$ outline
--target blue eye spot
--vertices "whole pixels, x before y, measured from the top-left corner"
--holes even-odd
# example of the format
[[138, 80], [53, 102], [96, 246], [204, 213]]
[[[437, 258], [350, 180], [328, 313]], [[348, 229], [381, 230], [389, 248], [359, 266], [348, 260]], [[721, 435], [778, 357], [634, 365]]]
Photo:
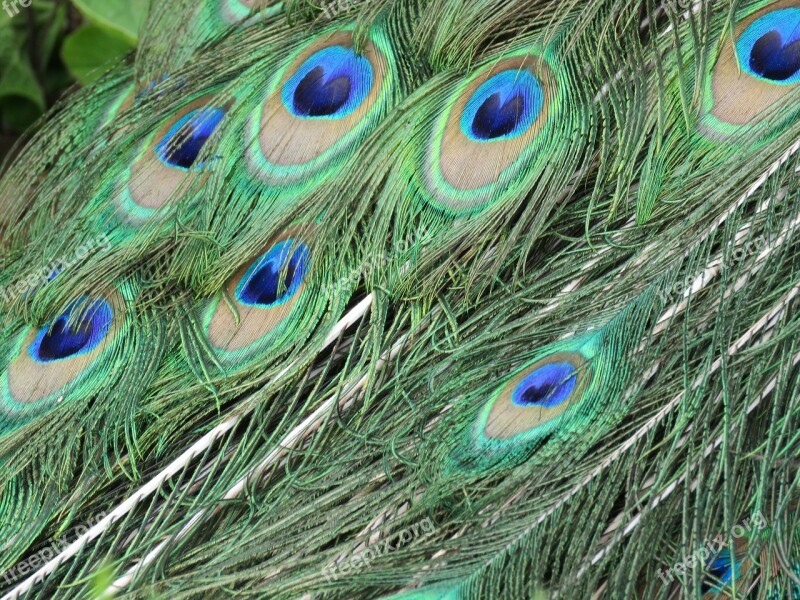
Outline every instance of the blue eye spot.
[[534, 406], [545, 408], [552, 408], [558, 406], [569, 398], [577, 383], [577, 373], [574, 365], [567, 362], [560, 362], [543, 365], [532, 372], [519, 383], [512, 395], [512, 402], [517, 405], [525, 407]]
[[218, 108], [203, 108], [189, 113], [179, 120], [156, 146], [155, 151], [160, 160], [167, 166], [187, 170], [191, 169], [199, 170], [206, 166], [202, 163], [195, 164], [204, 146], [225, 117], [225, 111]]
[[350, 97], [351, 87], [351, 80], [345, 75], [333, 78], [327, 78], [323, 67], [319, 66], [309, 72], [300, 82], [294, 92], [293, 104], [298, 114], [311, 117], [328, 116], [334, 114], [341, 109]]
[[284, 105], [294, 116], [302, 118], [331, 119], [340, 119], [352, 114], [364, 101], [372, 88], [374, 76], [372, 65], [365, 57], [357, 56], [352, 49], [341, 46], [332, 46], [317, 52], [307, 59], [285, 84], [281, 95]]
[[788, 8], [773, 11], [757, 19], [744, 31], [736, 45], [736, 49], [745, 70], [754, 76], [774, 83], [786, 85], [800, 82], [800, 9]]
[[739, 565], [732, 556], [729, 550], [723, 550], [706, 566], [707, 576], [702, 584], [701, 591], [704, 594], [710, 591], [720, 592], [731, 583], [734, 571], [738, 579], [741, 575]]
[[[62, 360], [91, 352], [100, 344], [107, 334], [112, 324], [113, 312], [108, 302], [102, 299], [96, 300], [88, 306], [81, 300], [75, 302], [50, 325], [42, 328], [29, 348], [30, 355], [39, 362], [46, 363]], [[73, 312], [80, 309], [79, 320], [70, 319]]]
[[470, 138], [479, 141], [492, 141], [513, 139], [522, 135], [528, 130], [540, 115], [544, 100], [542, 88], [535, 76], [526, 70], [508, 70], [495, 75], [481, 85], [467, 102], [461, 118], [461, 128], [463, 133]]
[[239, 302], [246, 305], [267, 308], [282, 304], [292, 298], [300, 286], [306, 274], [309, 250], [306, 244], [294, 242], [290, 239], [277, 244], [251, 265], [237, 286], [236, 295]]

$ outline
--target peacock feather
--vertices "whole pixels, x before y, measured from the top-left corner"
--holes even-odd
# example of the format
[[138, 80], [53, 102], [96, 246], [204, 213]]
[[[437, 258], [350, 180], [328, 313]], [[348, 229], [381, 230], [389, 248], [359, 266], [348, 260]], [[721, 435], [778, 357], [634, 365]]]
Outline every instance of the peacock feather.
[[[798, 80], [796, 74], [799, 66], [792, 52], [800, 10], [795, 3], [768, 3], [737, 19], [733, 33], [735, 44], [718, 43], [711, 59], [713, 67], [707, 75], [699, 130], [710, 138], [748, 135], [754, 142], [763, 136], [776, 135], [781, 126], [792, 119], [792, 87]], [[741, 90], [736, 101], [728, 90]], [[748, 102], [746, 98], [755, 98], [756, 102]]]
[[[677, 193], [677, 187], [694, 188], [693, 181], [721, 169], [730, 174], [732, 184], [736, 182], [736, 172], [756, 156], [770, 155], [776, 157], [792, 142], [792, 131], [788, 126], [793, 122], [795, 100], [792, 74], [796, 66], [791, 56], [797, 7], [794, 3], [759, 2], [739, 4], [729, 10], [702, 10], [697, 17], [703, 33], [697, 34], [696, 28], [684, 28], [677, 39], [653, 43], [654, 49], [649, 52], [664, 92], [654, 105], [659, 106], [647, 120], [654, 131], [659, 132], [659, 141], [649, 147], [641, 171], [637, 194], [637, 216], [640, 221], [651, 218], [654, 212], [667, 209], [665, 203]], [[693, 201], [694, 195], [690, 193], [683, 201]]]
[[3, 168], [0, 261], [0, 564], [2, 597], [189, 597], [459, 599], [509, 598], [780, 598], [797, 596], [800, 544], [798, 503], [800, 195], [795, 95], [800, 69], [800, 4], [791, 0], [693, 3], [411, 0], [353, 2], [184, 0], [151, 6], [136, 53], [58, 105]]

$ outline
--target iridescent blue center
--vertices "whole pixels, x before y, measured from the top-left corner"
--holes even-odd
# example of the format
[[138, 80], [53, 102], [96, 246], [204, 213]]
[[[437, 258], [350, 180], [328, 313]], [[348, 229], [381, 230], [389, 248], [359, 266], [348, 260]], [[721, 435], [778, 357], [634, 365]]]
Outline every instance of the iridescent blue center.
[[743, 33], [737, 42], [736, 49], [745, 70], [753, 76], [779, 84], [789, 85], [800, 81], [800, 8], [787, 8], [773, 11], [755, 20]]
[[574, 365], [568, 362], [558, 362], [543, 365], [532, 372], [516, 387], [512, 395], [512, 402], [519, 406], [535, 406], [545, 408], [552, 408], [558, 406], [569, 398], [577, 383], [577, 373]]
[[529, 129], [539, 116], [542, 109], [544, 96], [540, 83], [530, 71], [524, 69], [504, 71], [492, 77], [478, 88], [468, 101], [463, 112], [460, 124], [463, 133], [470, 138], [479, 141], [491, 141], [511, 139], [521, 136]]
[[295, 295], [306, 274], [309, 250], [306, 245], [289, 239], [275, 245], [251, 265], [237, 286], [236, 297], [242, 304], [264, 308], [270, 308], [284, 303]]
[[723, 550], [706, 566], [707, 576], [702, 584], [701, 591], [704, 594], [710, 591], [721, 591], [730, 584], [735, 570], [737, 579], [740, 575], [739, 564], [733, 559], [729, 550]]
[[204, 167], [205, 163], [197, 163], [198, 158], [204, 146], [225, 117], [225, 111], [218, 108], [204, 108], [190, 112], [178, 121], [155, 147], [155, 151], [160, 160], [168, 166], [186, 170], [192, 169], [199, 170]]
[[36, 337], [29, 347], [29, 353], [36, 361], [44, 363], [58, 361], [88, 353], [95, 349], [107, 335], [112, 324], [113, 314], [112, 308], [106, 300], [100, 299], [87, 303], [84, 298], [72, 303], [51, 325], [41, 328]]
[[287, 109], [295, 116], [303, 118], [330, 119], [340, 119], [353, 113], [364, 101], [372, 88], [374, 76], [372, 65], [365, 57], [356, 55], [352, 48], [341, 46], [330, 46], [311, 55], [288, 80], [282, 90], [282, 100]]

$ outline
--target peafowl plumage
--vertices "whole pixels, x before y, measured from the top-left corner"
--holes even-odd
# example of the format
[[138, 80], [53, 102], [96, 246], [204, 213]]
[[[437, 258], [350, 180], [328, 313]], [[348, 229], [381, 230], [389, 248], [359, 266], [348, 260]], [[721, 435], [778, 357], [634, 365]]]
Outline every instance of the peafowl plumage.
[[28, 136], [0, 180], [0, 315], [0, 593], [3, 599], [25, 598], [520, 599], [800, 598], [800, 231], [800, 1], [343, 0], [322, 6], [308, 0], [180, 0], [152, 4], [136, 54], [63, 100]]

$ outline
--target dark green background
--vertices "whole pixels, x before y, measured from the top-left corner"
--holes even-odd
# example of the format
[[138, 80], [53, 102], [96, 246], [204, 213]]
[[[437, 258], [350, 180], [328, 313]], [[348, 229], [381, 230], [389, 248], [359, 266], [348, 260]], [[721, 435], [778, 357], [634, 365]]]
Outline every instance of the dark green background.
[[65, 93], [73, 86], [86, 84], [120, 60], [136, 46], [139, 31], [147, 12], [148, 0], [28, 0], [31, 6], [23, 7], [19, 0], [0, 0], [0, 156], [6, 156], [21, 133], [34, 127], [38, 119]]

